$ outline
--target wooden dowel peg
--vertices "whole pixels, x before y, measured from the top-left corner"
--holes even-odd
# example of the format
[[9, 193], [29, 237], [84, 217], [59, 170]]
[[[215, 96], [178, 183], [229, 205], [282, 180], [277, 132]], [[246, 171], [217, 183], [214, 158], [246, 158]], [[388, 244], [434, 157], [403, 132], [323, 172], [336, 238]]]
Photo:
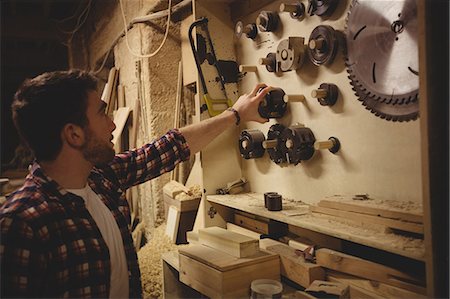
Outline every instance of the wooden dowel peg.
[[272, 60], [268, 58], [260, 58], [259, 60], [259, 64], [262, 65], [270, 65], [272, 62]]
[[316, 90], [312, 90], [311, 95], [314, 98], [326, 98], [328, 94], [328, 92], [324, 89], [314, 89]]
[[289, 95], [285, 94], [283, 98], [285, 102], [304, 102], [306, 99], [304, 95], [297, 94], [293, 94]]
[[290, 149], [293, 148], [294, 144], [293, 140], [289, 139], [287, 139], [285, 143], [286, 147], [286, 148]]
[[303, 18], [303, 17], [305, 13], [305, 7], [303, 3], [297, 2], [299, 3], [293, 3], [289, 4], [285, 3], [280, 4], [279, 11], [282, 12], [289, 12], [292, 18], [294, 18], [298, 19]]
[[242, 146], [242, 148], [247, 149], [248, 149], [249, 143], [247, 140], [243, 140], [241, 144]]
[[319, 150], [328, 149], [332, 148], [334, 145], [333, 141], [329, 140], [325, 140], [327, 141], [316, 141], [314, 144], [314, 146], [315, 150]]
[[297, 10], [297, 4], [290, 4], [282, 3], [281, 5], [280, 3], [279, 11], [282, 12], [296, 12]]
[[340, 143], [338, 139], [334, 137], [330, 137], [328, 140], [324, 141], [316, 141], [314, 144], [314, 148], [315, 150], [319, 150], [328, 149], [331, 153], [335, 153], [339, 151], [340, 147]]
[[310, 40], [308, 45], [311, 50], [315, 50], [315, 49], [319, 50], [323, 49], [323, 48], [325, 44], [325, 39], [321, 38], [317, 38], [319, 39], [312, 39]]
[[251, 65], [240, 65], [239, 68], [239, 70], [241, 73], [246, 72], [257, 72], [257, 66]]
[[270, 140], [266, 140], [262, 142], [262, 145], [264, 149], [275, 148], [278, 144], [278, 140], [276, 139], [272, 139]]

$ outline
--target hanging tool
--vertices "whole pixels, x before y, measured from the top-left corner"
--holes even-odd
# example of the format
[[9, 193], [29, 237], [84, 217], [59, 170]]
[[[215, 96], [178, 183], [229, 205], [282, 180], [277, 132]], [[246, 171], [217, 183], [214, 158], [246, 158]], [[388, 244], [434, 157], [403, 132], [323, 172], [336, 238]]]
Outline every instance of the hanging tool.
[[[191, 23], [189, 30], [189, 38], [199, 75], [204, 95], [203, 96], [210, 116], [214, 116], [219, 114], [227, 108], [232, 106], [232, 101], [227, 96], [225, 87], [225, 83], [228, 81], [226, 76], [221, 72], [221, 68], [232, 65], [226, 61], [219, 62], [217, 59], [210, 36], [208, 28], [208, 19], [203, 17]], [[212, 99], [208, 93], [207, 86], [201, 66], [202, 62], [207, 58], [209, 63], [215, 66], [219, 74], [218, 78], [221, 84], [221, 88], [225, 97], [224, 99]], [[206, 53], [206, 45], [198, 44], [197, 49], [195, 46], [192, 34], [194, 28], [199, 27], [206, 33], [206, 38], [209, 47], [210, 53]], [[197, 41], [206, 39], [197, 32]], [[236, 65], [236, 78], [238, 73], [237, 64]]]

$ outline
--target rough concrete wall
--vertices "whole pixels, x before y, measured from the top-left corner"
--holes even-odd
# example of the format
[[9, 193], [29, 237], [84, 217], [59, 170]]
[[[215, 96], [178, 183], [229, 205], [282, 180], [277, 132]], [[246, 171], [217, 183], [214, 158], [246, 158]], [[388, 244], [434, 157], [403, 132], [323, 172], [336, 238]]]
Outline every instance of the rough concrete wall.
[[[128, 49], [124, 37], [120, 38], [113, 50], [115, 67], [119, 69], [119, 82], [124, 88], [126, 105], [133, 108], [139, 97], [139, 78], [142, 84], [141, 105], [142, 112], [140, 116], [137, 140], [138, 146], [157, 138], [173, 127], [173, 115], [176, 97], [178, 64], [181, 58], [179, 25], [171, 23], [170, 32], [165, 44], [158, 54], [151, 58], [141, 58], [133, 56]], [[111, 45], [123, 31], [123, 22], [118, 1], [98, 1], [93, 8], [89, 19], [84, 27], [84, 31], [76, 36], [69, 53], [71, 57], [71, 66], [91, 70], [96, 68], [101, 62]], [[162, 187], [169, 179], [169, 175], [167, 174], [143, 184], [138, 187], [142, 212], [141, 216], [147, 228], [147, 237], [150, 237], [153, 228], [164, 221], [164, 209], [162, 193]], [[160, 44], [164, 35], [166, 18], [161, 18], [148, 25], [138, 24], [128, 31], [128, 43], [134, 52], [144, 54], [153, 52]], [[141, 16], [152, 10], [161, 10], [167, 6], [167, 1], [146, 0], [136, 1], [123, 1], [126, 17], [128, 22], [136, 16]], [[140, 61], [142, 70], [140, 78], [137, 77], [136, 66], [136, 61]], [[103, 72], [103, 77], [108, 73]], [[141, 117], [146, 118], [146, 122]]]

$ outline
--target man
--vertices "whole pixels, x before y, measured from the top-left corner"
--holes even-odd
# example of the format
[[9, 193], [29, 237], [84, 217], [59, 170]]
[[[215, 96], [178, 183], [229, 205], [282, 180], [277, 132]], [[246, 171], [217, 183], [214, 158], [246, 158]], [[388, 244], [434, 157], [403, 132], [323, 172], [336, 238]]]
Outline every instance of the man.
[[130, 220], [129, 209], [125, 196], [126, 189], [172, 170], [175, 165], [201, 149], [229, 127], [247, 121], [266, 122], [257, 112], [258, 105], [270, 89], [263, 84], [257, 85], [251, 94], [241, 96], [232, 108], [213, 118], [179, 129], [173, 129], [157, 140], [142, 147], [125, 153], [115, 155], [111, 140], [115, 125], [105, 113], [106, 105], [96, 93], [96, 79], [86, 72], [74, 71], [46, 73], [24, 82], [17, 92], [13, 104], [13, 119], [20, 134], [34, 153], [36, 160], [32, 165], [23, 187], [12, 194], [0, 209], [1, 297], [75, 297], [116, 298], [141, 297], [140, 275], [136, 253], [129, 230]]

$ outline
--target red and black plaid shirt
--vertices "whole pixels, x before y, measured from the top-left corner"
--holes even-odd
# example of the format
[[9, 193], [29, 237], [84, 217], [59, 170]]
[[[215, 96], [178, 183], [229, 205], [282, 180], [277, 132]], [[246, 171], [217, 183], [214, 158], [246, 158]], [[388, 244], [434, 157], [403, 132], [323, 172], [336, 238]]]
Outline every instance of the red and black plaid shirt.
[[[0, 209], [0, 228], [1, 298], [14, 297], [85, 297], [104, 298], [109, 296], [111, 266], [108, 248], [96, 224], [88, 211], [82, 198], [68, 192], [45, 174], [38, 164], [35, 162], [23, 186], [11, 195]], [[125, 197], [125, 190], [134, 185], [147, 181], [173, 169], [176, 164], [189, 158], [190, 150], [184, 138], [178, 130], [171, 130], [161, 138], [138, 149], [117, 155], [109, 165], [103, 168], [94, 168], [89, 176], [88, 183], [110, 210], [116, 220], [122, 236], [128, 266], [130, 298], [142, 297], [139, 267], [130, 232], [130, 218], [129, 207]]]

